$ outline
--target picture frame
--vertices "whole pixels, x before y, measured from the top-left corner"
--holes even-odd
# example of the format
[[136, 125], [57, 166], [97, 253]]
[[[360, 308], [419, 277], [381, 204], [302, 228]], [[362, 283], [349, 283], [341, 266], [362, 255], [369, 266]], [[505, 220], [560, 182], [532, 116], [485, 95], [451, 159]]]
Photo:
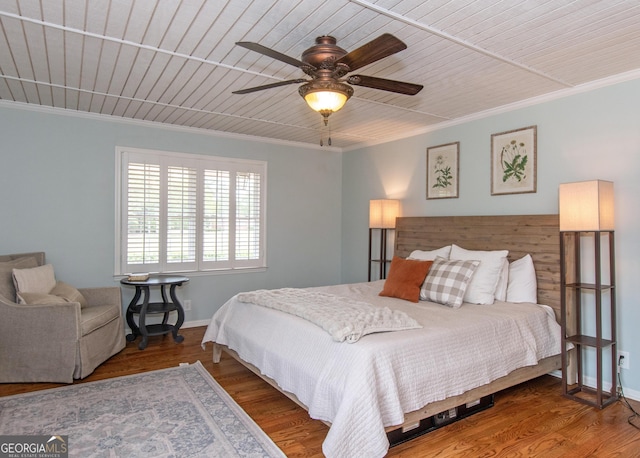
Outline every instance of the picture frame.
[[427, 148], [426, 173], [426, 199], [458, 198], [459, 194], [459, 158], [460, 142], [453, 142], [445, 144]]
[[537, 193], [537, 126], [534, 125], [491, 135], [491, 195], [498, 195], [528, 193]]

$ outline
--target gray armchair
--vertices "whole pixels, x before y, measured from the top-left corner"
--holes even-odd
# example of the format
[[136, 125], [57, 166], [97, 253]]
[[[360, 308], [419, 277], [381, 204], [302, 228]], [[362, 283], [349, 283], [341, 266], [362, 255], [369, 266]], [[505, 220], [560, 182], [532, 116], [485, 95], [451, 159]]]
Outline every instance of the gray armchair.
[[17, 303], [11, 274], [12, 268], [32, 267], [44, 265], [46, 255], [40, 252], [0, 256], [0, 383], [33, 382], [47, 382], [70, 383], [75, 379], [84, 378], [93, 372], [97, 366], [124, 348], [125, 343], [120, 287], [109, 287], [78, 289], [88, 304], [84, 307], [78, 302], [26, 305]]

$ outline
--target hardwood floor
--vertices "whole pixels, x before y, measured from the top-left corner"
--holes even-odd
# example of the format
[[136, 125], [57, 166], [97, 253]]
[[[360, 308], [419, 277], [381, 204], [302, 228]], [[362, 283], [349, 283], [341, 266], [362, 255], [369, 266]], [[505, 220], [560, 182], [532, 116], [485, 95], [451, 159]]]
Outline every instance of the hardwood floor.
[[[480, 457], [484, 456], [537, 457], [640, 457], [640, 431], [626, 422], [631, 411], [619, 401], [601, 411], [561, 397], [560, 380], [550, 376], [545, 376], [496, 394], [494, 407], [430, 433], [412, 441], [389, 449], [388, 457]], [[128, 343], [126, 348], [101, 366], [81, 383], [175, 366], [179, 363], [200, 361], [236, 401], [260, 426], [289, 457], [322, 457], [321, 445], [328, 429], [323, 423], [310, 419], [307, 413], [230, 357], [224, 354], [220, 364], [213, 365], [211, 343], [204, 352], [199, 345], [206, 328], [200, 327], [180, 330], [185, 338], [183, 343], [176, 345], [169, 336], [151, 338], [149, 345], [144, 351], [139, 351], [135, 343]], [[4, 396], [56, 387], [62, 385], [41, 383], [37, 384], [0, 384], [0, 396]], [[640, 412], [640, 402], [630, 401], [635, 410]], [[635, 424], [640, 426], [640, 419], [636, 419]]]

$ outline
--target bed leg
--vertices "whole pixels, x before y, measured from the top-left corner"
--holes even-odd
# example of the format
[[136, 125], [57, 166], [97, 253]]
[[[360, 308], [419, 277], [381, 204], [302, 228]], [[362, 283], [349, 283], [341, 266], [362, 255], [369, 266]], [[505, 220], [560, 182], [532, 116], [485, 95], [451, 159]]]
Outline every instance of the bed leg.
[[222, 346], [221, 346], [214, 342], [213, 347], [213, 362], [215, 363], [219, 363], [221, 359], [222, 350]]

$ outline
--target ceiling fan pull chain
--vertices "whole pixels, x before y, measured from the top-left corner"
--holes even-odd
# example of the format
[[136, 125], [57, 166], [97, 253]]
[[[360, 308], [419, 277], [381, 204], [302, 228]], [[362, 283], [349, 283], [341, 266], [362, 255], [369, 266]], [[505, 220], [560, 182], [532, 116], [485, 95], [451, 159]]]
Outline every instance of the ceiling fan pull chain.
[[323, 122], [324, 124], [322, 128], [321, 126], [320, 145], [322, 147], [324, 146], [324, 142], [323, 140], [325, 131], [328, 130], [327, 145], [330, 146], [332, 145], [331, 132], [331, 128], [328, 123], [326, 117]]

